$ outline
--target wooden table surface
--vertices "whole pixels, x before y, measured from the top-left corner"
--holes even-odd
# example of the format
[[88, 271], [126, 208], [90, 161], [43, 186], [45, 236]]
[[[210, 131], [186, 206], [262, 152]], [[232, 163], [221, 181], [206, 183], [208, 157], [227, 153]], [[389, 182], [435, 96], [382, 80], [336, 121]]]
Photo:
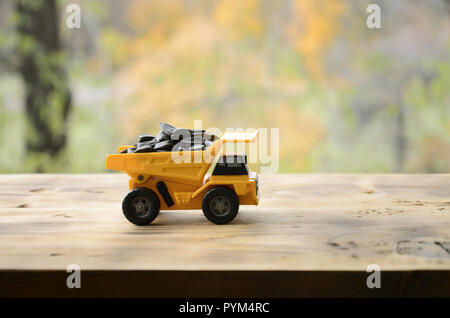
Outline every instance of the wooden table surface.
[[[127, 175], [112, 174], [66, 174], [0, 175], [0, 296], [175, 296], [179, 297], [202, 296], [417, 296], [450, 296], [450, 175], [436, 174], [399, 175], [367, 174], [285, 174], [260, 176], [261, 201], [259, 206], [242, 206], [236, 219], [228, 225], [215, 225], [206, 220], [201, 211], [163, 211], [150, 226], [138, 227], [128, 222], [122, 215], [121, 202], [127, 191]], [[65, 286], [66, 268], [70, 264], [79, 264], [86, 281], [83, 288], [72, 291]], [[368, 264], [378, 264], [382, 272], [382, 288], [374, 291], [365, 287]]]

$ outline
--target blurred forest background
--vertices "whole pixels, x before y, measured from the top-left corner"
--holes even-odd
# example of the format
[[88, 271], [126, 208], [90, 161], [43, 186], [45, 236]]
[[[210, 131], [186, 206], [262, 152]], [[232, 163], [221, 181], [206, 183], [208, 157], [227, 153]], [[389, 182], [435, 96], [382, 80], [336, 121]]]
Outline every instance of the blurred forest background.
[[[157, 133], [159, 121], [166, 121], [180, 127], [192, 127], [195, 119], [203, 119], [203, 127], [276, 127], [280, 128], [280, 172], [450, 172], [450, 1], [442, 0], [361, 1], [357, 0], [177, 0], [78, 0], [0, 0], [0, 173], [37, 172], [105, 172], [105, 155], [116, 151], [116, 146], [133, 142], [140, 133]], [[368, 29], [366, 8], [373, 1], [381, 6], [381, 29]], [[81, 6], [81, 29], [68, 29], [66, 6], [75, 2]]]

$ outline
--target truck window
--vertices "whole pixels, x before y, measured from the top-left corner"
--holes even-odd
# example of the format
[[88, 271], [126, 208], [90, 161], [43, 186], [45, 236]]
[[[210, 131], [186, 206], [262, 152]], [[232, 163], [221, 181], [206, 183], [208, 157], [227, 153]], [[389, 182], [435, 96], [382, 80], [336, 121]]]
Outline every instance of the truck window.
[[244, 154], [237, 155], [224, 155], [219, 158], [212, 174], [215, 175], [248, 175], [247, 156]]

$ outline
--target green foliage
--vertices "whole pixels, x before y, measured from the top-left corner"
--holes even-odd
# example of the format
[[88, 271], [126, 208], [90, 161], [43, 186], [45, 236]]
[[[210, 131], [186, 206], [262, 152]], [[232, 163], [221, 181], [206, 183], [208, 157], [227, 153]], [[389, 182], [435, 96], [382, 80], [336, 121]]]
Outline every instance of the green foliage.
[[[0, 79], [0, 107], [0, 143], [7, 144], [12, 155], [0, 156], [0, 172], [32, 171], [37, 162], [43, 163], [45, 171], [64, 172], [104, 172], [104, 155], [116, 151], [116, 146], [134, 140], [137, 134], [156, 131], [159, 120], [171, 121], [178, 126], [192, 126], [194, 119], [202, 119], [207, 127], [280, 127], [280, 172], [391, 172], [395, 170], [407, 172], [450, 172], [450, 49], [448, 41], [448, 16], [432, 6], [423, 11], [420, 4], [398, 1], [398, 9], [388, 1], [383, 5], [385, 27], [381, 30], [367, 30], [363, 19], [368, 2], [336, 1], [286, 1], [226, 0], [190, 2], [133, 0], [115, 7], [109, 2], [87, 0], [82, 2], [83, 26], [80, 30], [61, 29], [71, 50], [54, 54], [43, 52], [32, 37], [23, 36], [17, 39], [20, 52], [36, 56], [41, 80], [57, 87], [45, 102], [48, 106], [40, 114], [55, 134], [68, 131], [67, 148], [54, 159], [42, 154], [24, 155], [25, 131], [34, 132], [27, 125], [22, 108], [9, 106], [12, 91], [21, 104], [24, 94], [14, 74]], [[63, 82], [53, 71], [57, 64], [69, 66], [69, 82], [75, 98], [72, 112], [67, 123], [60, 121], [64, 97]], [[11, 46], [11, 34], [0, 33], [0, 54]], [[13, 15], [15, 25], [23, 17]], [[60, 1], [61, 8], [72, 2]], [[407, 145], [400, 149], [404, 139]]]
[[16, 76], [7, 75], [5, 76], [0, 76], [0, 141], [4, 150], [5, 150], [1, 156], [0, 154], [0, 173], [15, 173], [24, 172], [23, 168], [24, 158], [24, 152], [25, 148], [23, 142], [25, 134], [24, 128], [25, 124], [24, 114], [17, 100], [12, 100], [16, 96], [20, 96], [22, 92], [20, 84], [20, 79]]

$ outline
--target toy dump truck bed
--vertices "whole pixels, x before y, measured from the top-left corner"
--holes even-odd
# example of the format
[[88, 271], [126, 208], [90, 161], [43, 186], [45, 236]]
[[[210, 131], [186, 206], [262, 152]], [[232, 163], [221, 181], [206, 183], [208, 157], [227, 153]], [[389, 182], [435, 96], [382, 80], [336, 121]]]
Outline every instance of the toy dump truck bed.
[[[134, 179], [141, 181], [149, 176], [162, 177], [193, 182], [195, 183], [203, 181], [203, 177], [212, 163], [201, 160], [200, 162], [195, 162], [195, 158], [201, 158], [208, 151], [190, 151], [182, 153], [184, 158], [189, 158], [191, 162], [185, 163], [181, 163], [174, 159], [174, 153], [170, 152], [140, 153], [118, 154], [108, 155], [106, 162], [107, 169], [124, 171]], [[142, 176], [140, 180], [138, 176]]]

